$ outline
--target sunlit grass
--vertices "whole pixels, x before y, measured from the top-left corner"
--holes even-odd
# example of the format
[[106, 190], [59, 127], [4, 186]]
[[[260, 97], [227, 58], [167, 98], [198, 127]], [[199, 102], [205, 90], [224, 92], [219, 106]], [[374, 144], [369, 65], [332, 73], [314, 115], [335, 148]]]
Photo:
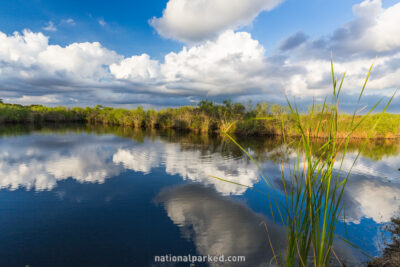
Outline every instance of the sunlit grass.
[[[21, 106], [23, 105], [0, 103], [0, 123], [41, 123], [50, 122], [54, 123], [71, 122], [87, 122], [91, 124], [116, 125], [141, 129], [172, 129], [204, 134], [218, 134], [223, 133], [228, 129], [230, 134], [250, 136], [284, 136], [294, 136], [301, 137], [302, 133], [297, 126], [300, 119], [303, 128], [319, 129], [318, 138], [329, 138], [330, 124], [328, 110], [335, 110], [335, 103], [325, 103], [323, 115], [321, 111], [324, 104], [311, 105], [307, 112], [302, 113], [297, 117], [291, 112], [289, 107], [270, 103], [245, 104], [226, 101], [220, 104], [205, 100], [194, 106], [183, 106], [175, 108], [169, 108], [158, 110], [150, 109], [146, 110], [140, 106], [132, 109], [105, 107], [98, 105], [94, 107], [48, 107], [40, 105]], [[373, 114], [366, 116], [358, 114], [348, 114], [341, 112], [338, 116], [338, 125], [337, 138], [347, 138], [347, 129], [353, 125], [363, 121], [352, 133], [353, 138], [367, 138], [368, 133], [378, 119], [380, 120], [371, 138], [395, 138], [400, 137], [400, 114], [391, 114], [387, 113], [383, 115]], [[310, 137], [317, 137], [316, 131], [309, 132]], [[318, 120], [322, 116], [324, 120]]]

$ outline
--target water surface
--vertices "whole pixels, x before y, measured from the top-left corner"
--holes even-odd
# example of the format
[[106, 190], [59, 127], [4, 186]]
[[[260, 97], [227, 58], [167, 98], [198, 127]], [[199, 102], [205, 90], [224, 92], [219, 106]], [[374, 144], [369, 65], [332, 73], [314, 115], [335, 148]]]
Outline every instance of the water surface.
[[[155, 255], [234, 255], [247, 257], [245, 263], [226, 263], [225, 266], [266, 266], [272, 255], [263, 221], [267, 224], [273, 245], [284, 247], [285, 228], [273, 220], [265, 196], [244, 187], [210, 178], [209, 174], [239, 183], [265, 190], [265, 184], [259, 177], [257, 167], [230, 142], [219, 137], [208, 137], [185, 133], [156, 131], [146, 132], [123, 128], [113, 128], [78, 126], [33, 129], [20, 126], [10, 126], [0, 128], [0, 266], [166, 266], [154, 262]], [[370, 255], [380, 255], [382, 233], [381, 226], [399, 213], [400, 205], [400, 155], [399, 142], [391, 140], [370, 144], [354, 168], [344, 196], [345, 215], [338, 226], [338, 234], [345, 236], [347, 231], [348, 239]], [[286, 163], [295, 158], [294, 148], [285, 147], [279, 139], [269, 138], [243, 138], [239, 141], [260, 163], [266, 173], [280, 189], [280, 169], [282, 158]], [[366, 259], [361, 254], [343, 242], [337, 241], [334, 248], [344, 262], [355, 266]], [[357, 151], [358, 143], [352, 145], [348, 158], [344, 164], [344, 170], [349, 169]], [[186, 262], [175, 266], [190, 266]], [[210, 263], [197, 266], [217, 265]]]

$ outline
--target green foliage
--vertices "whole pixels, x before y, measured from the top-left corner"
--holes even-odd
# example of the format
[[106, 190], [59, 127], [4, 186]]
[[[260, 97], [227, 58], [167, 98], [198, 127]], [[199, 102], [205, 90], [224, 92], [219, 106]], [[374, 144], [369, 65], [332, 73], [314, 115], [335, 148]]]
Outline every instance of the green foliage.
[[[283, 132], [288, 136], [302, 136], [297, 126], [297, 117], [290, 112], [288, 107], [263, 102], [254, 105], [250, 103], [246, 106], [240, 103], [232, 103], [229, 99], [221, 104], [215, 103], [208, 100], [202, 100], [195, 106], [184, 106], [176, 108], [168, 108], [157, 111], [153, 109], [145, 110], [141, 107], [130, 109], [115, 108], [98, 105], [84, 108], [76, 107], [71, 108], [63, 107], [48, 107], [40, 105], [23, 106], [16, 104], [8, 104], [0, 103], [0, 123], [18, 122], [29, 123], [56, 122], [75, 122], [82, 121], [97, 124], [118, 125], [131, 127], [152, 129], [157, 128], [166, 128], [205, 134], [227, 132], [238, 135], [250, 135], [254, 136], [273, 135], [282, 136]], [[304, 127], [312, 129], [320, 129], [318, 138], [328, 138], [329, 132], [329, 115], [327, 111], [336, 109], [334, 105], [326, 103], [322, 113], [323, 104], [317, 104], [309, 108], [307, 113], [298, 115]], [[368, 130], [374, 125], [379, 116], [371, 115], [364, 119], [364, 116], [354, 116], [342, 113], [338, 117], [338, 138], [346, 138], [346, 130], [352, 123], [363, 122], [351, 135], [357, 138], [366, 138]], [[400, 115], [384, 113], [372, 138], [395, 138], [400, 136]], [[315, 132], [310, 132], [310, 137], [315, 136]]]

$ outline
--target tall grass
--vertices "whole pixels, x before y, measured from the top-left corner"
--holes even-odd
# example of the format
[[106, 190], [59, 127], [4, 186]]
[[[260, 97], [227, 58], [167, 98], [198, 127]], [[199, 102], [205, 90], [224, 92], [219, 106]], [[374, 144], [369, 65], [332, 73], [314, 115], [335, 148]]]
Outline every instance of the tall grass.
[[[289, 112], [288, 116], [294, 120], [296, 130], [299, 134], [297, 149], [297, 157], [290, 163], [282, 163], [281, 172], [281, 179], [284, 190], [284, 201], [279, 201], [278, 192], [264, 173], [259, 165], [252, 157], [228, 132], [224, 134], [232, 141], [257, 165], [267, 186], [266, 190], [273, 218], [272, 205], [278, 210], [280, 220], [287, 226], [287, 246], [285, 252], [279, 248], [271, 248], [275, 255], [273, 259], [276, 265], [283, 266], [328, 266], [333, 256], [339, 261], [334, 248], [335, 230], [343, 208], [342, 201], [343, 193], [350, 175], [351, 169], [343, 176], [341, 169], [345, 159], [350, 139], [354, 133], [370, 116], [380, 103], [382, 99], [369, 109], [365, 116], [358, 118], [356, 109], [345, 127], [341, 125], [339, 111], [340, 95], [344, 81], [345, 74], [338, 80], [334, 72], [333, 62], [331, 61], [333, 91], [330, 102], [327, 97], [322, 105], [316, 105], [313, 101], [308, 118], [316, 123], [308, 123], [300, 113], [295, 103], [290, 102], [286, 96]], [[367, 134], [366, 138], [362, 143], [352, 166], [353, 167], [368, 140], [374, 132], [394, 96], [394, 94], [379, 115], [375, 115], [376, 119]], [[373, 66], [372, 63], [358, 98], [358, 105], [362, 97]], [[282, 118], [281, 126], [284, 143], [290, 145], [287, 136], [285, 122]], [[322, 134], [325, 139], [321, 142], [313, 142], [313, 138], [319, 138]], [[325, 128], [322, 132], [322, 124]]]

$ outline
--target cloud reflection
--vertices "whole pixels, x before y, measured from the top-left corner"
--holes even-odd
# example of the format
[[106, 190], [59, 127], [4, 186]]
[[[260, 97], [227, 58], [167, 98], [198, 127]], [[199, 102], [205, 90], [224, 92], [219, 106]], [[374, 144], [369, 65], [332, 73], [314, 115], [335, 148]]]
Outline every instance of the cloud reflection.
[[273, 224], [264, 217], [254, 212], [241, 203], [235, 202], [223, 197], [212, 189], [195, 184], [191, 184], [166, 190], [160, 193], [156, 200], [164, 206], [168, 215], [173, 222], [180, 227], [183, 236], [194, 241], [198, 255], [223, 255], [226, 257], [232, 255], [236, 255], [246, 256], [246, 263], [237, 263], [237, 266], [267, 266], [273, 255], [268, 243], [268, 237], [263, 222], [267, 223], [274, 249], [278, 250], [278, 246], [284, 247], [286, 241], [283, 227]]
[[[263, 224], [263, 222], [267, 223], [269, 235], [275, 251], [281, 250], [283, 255], [285, 255], [286, 240], [286, 232], [284, 227], [270, 221], [265, 217], [254, 212], [242, 203], [236, 202], [219, 194], [213, 189], [196, 184], [188, 184], [190, 185], [179, 186], [162, 191], [156, 198], [156, 203], [160, 203], [164, 206], [168, 216], [174, 223], [179, 226], [183, 237], [193, 241], [196, 247], [196, 252], [201, 255], [241, 255], [246, 257], [246, 263], [238, 263], [234, 266], [270, 266], [271, 259], [273, 259], [273, 253], [268, 242], [268, 236]], [[356, 256], [350, 246], [341, 241], [334, 241], [334, 247], [335, 251], [342, 261], [348, 263], [353, 263], [358, 261], [358, 255]], [[338, 263], [332, 262], [332, 267]], [[210, 266], [220, 266], [211, 263]]]
[[229, 183], [225, 183], [207, 176], [212, 175], [243, 184], [251, 186], [255, 184], [258, 180], [257, 167], [244, 158], [238, 158], [222, 156], [220, 153], [214, 153], [210, 151], [201, 151], [198, 149], [183, 149], [180, 144], [156, 141], [156, 142], [148, 142], [132, 149], [119, 149], [113, 157], [114, 163], [120, 163], [126, 168], [146, 173], [150, 172], [152, 167], [165, 166], [165, 173], [172, 175], [178, 175], [185, 179], [187, 179], [205, 184], [210, 184], [214, 186], [219, 193], [226, 195], [239, 195], [245, 192], [247, 188]]
[[[147, 174], [152, 172], [156, 168], [162, 168], [168, 175], [177, 175], [187, 180], [214, 187], [217, 192], [223, 195], [240, 195], [246, 192], [246, 188], [241, 186], [209, 178], [209, 174], [242, 184], [253, 186], [260, 181], [256, 166], [244, 157], [228, 155], [215, 145], [205, 146], [197, 146], [189, 142], [169, 142], [160, 137], [153, 140], [145, 139], [141, 143], [111, 135], [63, 134], [43, 135], [39, 133], [27, 136], [0, 138], [0, 188], [6, 188], [12, 190], [22, 187], [31, 190], [50, 190], [57, 186], [57, 182], [70, 178], [79, 182], [102, 183], [108, 178], [114, 177], [127, 170], [131, 170]], [[359, 224], [363, 218], [369, 218], [378, 223], [388, 222], [391, 217], [398, 215], [400, 204], [400, 174], [397, 169], [400, 156], [396, 155], [389, 155], [378, 161], [374, 161], [364, 157], [360, 157], [352, 172], [343, 197], [346, 214], [346, 221]], [[268, 177], [274, 181], [278, 188], [281, 181], [280, 167], [279, 163], [271, 162], [267, 158], [261, 165]], [[343, 173], [349, 170], [355, 154], [350, 152], [343, 165]], [[289, 160], [294, 160], [296, 154], [288, 153]]]
[[0, 159], [0, 188], [6, 188], [13, 190], [22, 187], [28, 189], [43, 190], [49, 190], [54, 188], [58, 181], [64, 180], [70, 177], [80, 182], [90, 182], [103, 183], [106, 178], [114, 176], [121, 172], [124, 169], [112, 163], [109, 159], [114, 152], [109, 149], [121, 144], [115, 144], [113, 139], [106, 137], [94, 137], [86, 135], [72, 135], [34, 135], [15, 138], [4, 138], [0, 139], [1, 146]]

